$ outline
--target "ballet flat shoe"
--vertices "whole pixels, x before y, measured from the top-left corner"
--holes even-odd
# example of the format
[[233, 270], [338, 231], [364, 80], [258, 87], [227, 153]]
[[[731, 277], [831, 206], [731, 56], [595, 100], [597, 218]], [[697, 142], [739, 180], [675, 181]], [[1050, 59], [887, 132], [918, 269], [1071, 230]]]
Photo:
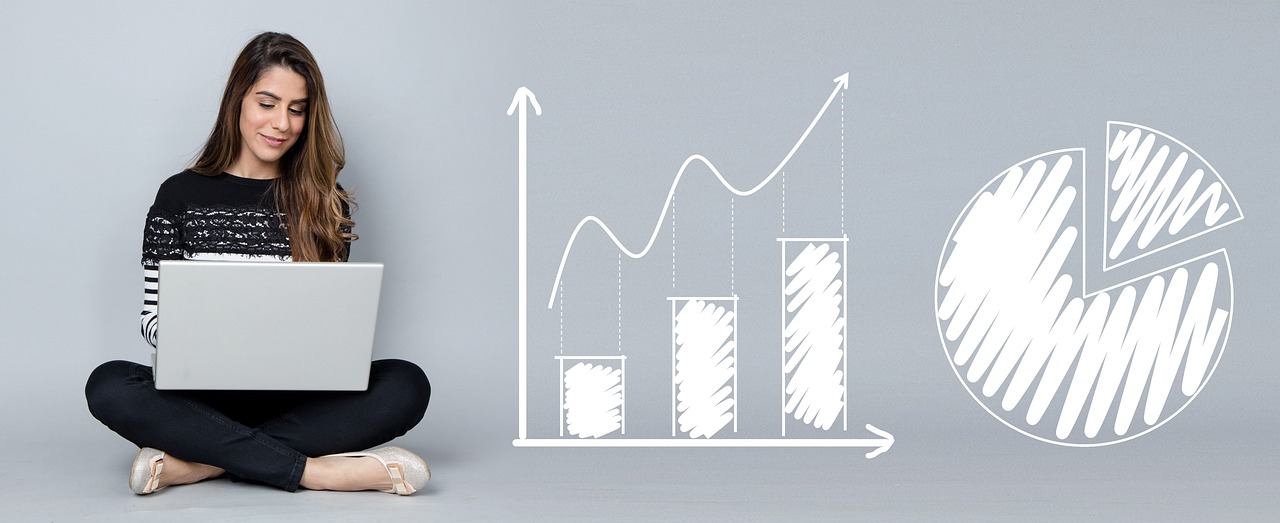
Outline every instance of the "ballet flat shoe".
[[157, 449], [143, 446], [139, 451], [133, 463], [129, 480], [130, 489], [136, 494], [143, 495], [150, 494], [165, 488], [159, 486], [159, 480], [164, 464], [163, 460], [165, 453]]
[[392, 489], [383, 491], [400, 495], [409, 495], [423, 488], [429, 480], [431, 475], [430, 470], [425, 461], [419, 456], [405, 449], [395, 446], [390, 446], [361, 452], [355, 452], [335, 454], [324, 457], [371, 457], [377, 459], [386, 469], [392, 480]]

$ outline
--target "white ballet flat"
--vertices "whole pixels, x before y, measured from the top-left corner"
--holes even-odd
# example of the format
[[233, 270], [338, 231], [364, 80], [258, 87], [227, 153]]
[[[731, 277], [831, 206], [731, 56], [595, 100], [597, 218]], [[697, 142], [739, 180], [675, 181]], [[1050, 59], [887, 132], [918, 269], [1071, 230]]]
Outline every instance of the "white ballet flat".
[[335, 454], [323, 457], [371, 457], [377, 459], [385, 468], [392, 480], [392, 490], [383, 491], [400, 495], [409, 495], [423, 488], [429, 480], [431, 475], [430, 470], [425, 461], [419, 456], [405, 449], [394, 446], [389, 446], [362, 452], [355, 452]]
[[151, 494], [164, 488], [159, 486], [159, 479], [163, 469], [165, 452], [149, 447], [143, 447], [139, 451], [132, 466], [129, 481], [130, 489], [135, 493], [141, 495]]

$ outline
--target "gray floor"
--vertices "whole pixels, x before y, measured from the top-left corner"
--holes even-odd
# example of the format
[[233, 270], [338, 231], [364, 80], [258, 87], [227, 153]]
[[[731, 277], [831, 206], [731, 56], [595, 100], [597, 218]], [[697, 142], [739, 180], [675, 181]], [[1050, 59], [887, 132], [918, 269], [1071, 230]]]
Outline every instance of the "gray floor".
[[433, 446], [431, 429], [418, 430], [397, 442], [421, 452], [431, 463], [435, 477], [423, 492], [404, 498], [378, 493], [286, 492], [220, 480], [169, 489], [150, 496], [134, 496], [124, 482], [134, 450], [101, 427], [87, 429], [23, 452], [10, 447], [0, 459], [0, 487], [4, 521], [381, 521], [650, 521], [654, 520], [759, 521], [1272, 521], [1280, 511], [1280, 462], [1269, 439], [1235, 439], [1227, 446], [1208, 444], [1192, 451], [1171, 426], [1168, 438], [1155, 433], [1123, 448], [1083, 449], [1052, 448], [1017, 435], [953, 449], [931, 448], [904, 434], [892, 450], [871, 461], [857, 451], [830, 449], [517, 449], [502, 441], [478, 441], [464, 449]]

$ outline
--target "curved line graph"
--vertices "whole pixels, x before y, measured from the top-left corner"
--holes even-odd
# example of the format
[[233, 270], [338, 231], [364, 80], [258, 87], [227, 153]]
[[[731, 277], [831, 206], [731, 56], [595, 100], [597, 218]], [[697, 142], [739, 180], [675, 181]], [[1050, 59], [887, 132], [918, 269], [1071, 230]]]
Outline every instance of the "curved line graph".
[[598, 225], [620, 251], [634, 260], [645, 256], [652, 247], [661, 229], [673, 200], [677, 186], [691, 164], [698, 162], [706, 165], [724, 187], [734, 194], [740, 196], [750, 196], [771, 182], [786, 165], [804, 142], [840, 92], [848, 87], [849, 72], [834, 79], [836, 87], [795, 144], [770, 174], [752, 188], [745, 190], [738, 189], [728, 182], [710, 160], [699, 154], [691, 155], [683, 162], [673, 181], [653, 231], [644, 248], [637, 252], [630, 251], [603, 221], [593, 215], [584, 217], [575, 227], [563, 252], [547, 304], [547, 308], [553, 308], [556, 292], [559, 286], [567, 260], [577, 236], [585, 226], [591, 223]]

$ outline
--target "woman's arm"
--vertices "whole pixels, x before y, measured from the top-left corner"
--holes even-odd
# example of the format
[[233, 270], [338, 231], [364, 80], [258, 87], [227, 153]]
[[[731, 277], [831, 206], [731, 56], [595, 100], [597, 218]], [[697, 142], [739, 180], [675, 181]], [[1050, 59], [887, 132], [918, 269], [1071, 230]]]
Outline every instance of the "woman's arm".
[[160, 205], [160, 196], [158, 195], [156, 204], [152, 206], [148, 214], [143, 237], [142, 262], [144, 273], [144, 303], [140, 318], [140, 326], [142, 337], [153, 347], [157, 346], [158, 311], [159, 261], [163, 259], [183, 259], [180, 231], [173, 213]]

